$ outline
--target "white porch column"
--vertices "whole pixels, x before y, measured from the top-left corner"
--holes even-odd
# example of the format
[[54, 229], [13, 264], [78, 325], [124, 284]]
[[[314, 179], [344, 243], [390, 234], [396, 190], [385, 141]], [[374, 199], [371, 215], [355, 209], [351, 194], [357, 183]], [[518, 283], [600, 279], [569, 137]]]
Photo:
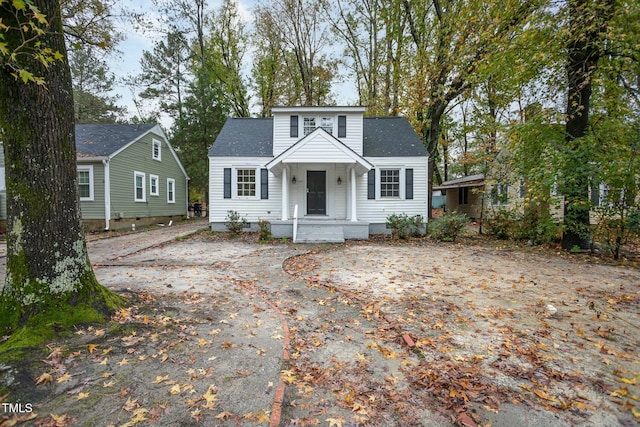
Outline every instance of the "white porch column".
[[284, 165], [282, 172], [282, 220], [284, 221], [288, 220], [289, 212], [288, 213], [289, 201], [289, 191], [288, 172], [288, 168]]
[[356, 192], [356, 177], [355, 166], [350, 169], [351, 178], [350, 176], [351, 188], [351, 222], [357, 222], [357, 215]]

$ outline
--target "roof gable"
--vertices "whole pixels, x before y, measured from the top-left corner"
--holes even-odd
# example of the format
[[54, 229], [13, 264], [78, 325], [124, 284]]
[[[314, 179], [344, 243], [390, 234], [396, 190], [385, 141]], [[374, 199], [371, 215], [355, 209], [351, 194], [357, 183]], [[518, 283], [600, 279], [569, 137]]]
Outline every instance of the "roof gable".
[[342, 142], [321, 128], [316, 128], [315, 130], [301, 139], [267, 164], [266, 167], [276, 175], [280, 174], [284, 164], [289, 163], [312, 163], [317, 162], [319, 158], [326, 162], [336, 163], [355, 164], [358, 173], [362, 174], [374, 167], [371, 164]]

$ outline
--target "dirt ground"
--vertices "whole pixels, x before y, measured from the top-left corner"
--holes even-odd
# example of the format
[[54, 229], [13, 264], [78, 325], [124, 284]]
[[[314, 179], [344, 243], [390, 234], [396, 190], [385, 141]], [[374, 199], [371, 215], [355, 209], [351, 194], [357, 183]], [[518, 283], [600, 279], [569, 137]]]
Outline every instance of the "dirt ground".
[[640, 271], [634, 263], [611, 265], [588, 255], [560, 255], [552, 251], [486, 246], [473, 239], [471, 244], [438, 243], [426, 238], [398, 243], [388, 239], [332, 245], [296, 245], [279, 241], [260, 245], [252, 235], [238, 240], [205, 232], [190, 235], [197, 227], [193, 225], [92, 241], [88, 247], [99, 281], [129, 298], [131, 305], [117, 313], [109, 326], [81, 325], [72, 337], [63, 337], [19, 361], [0, 365], [0, 386], [3, 409], [0, 425], [67, 426], [315, 425], [330, 426], [634, 426], [640, 422]]

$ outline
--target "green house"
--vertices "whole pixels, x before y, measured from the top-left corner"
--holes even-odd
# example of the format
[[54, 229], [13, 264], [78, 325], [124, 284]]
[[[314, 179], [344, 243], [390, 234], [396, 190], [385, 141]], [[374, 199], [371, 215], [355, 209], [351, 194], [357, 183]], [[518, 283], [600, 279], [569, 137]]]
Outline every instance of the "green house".
[[[82, 124], [75, 127], [79, 194], [82, 217], [85, 228], [89, 230], [107, 230], [128, 228], [180, 220], [187, 216], [188, 177], [186, 172], [160, 126], [156, 124]], [[4, 155], [0, 161], [1, 186], [0, 191], [0, 219], [6, 219], [6, 190], [4, 184]]]

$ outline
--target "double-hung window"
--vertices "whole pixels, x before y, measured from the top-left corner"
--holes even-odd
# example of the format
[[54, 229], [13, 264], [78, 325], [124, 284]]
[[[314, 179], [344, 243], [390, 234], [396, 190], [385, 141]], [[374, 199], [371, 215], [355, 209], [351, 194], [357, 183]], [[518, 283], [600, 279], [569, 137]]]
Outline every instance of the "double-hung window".
[[400, 169], [380, 169], [380, 198], [396, 198], [400, 197]]
[[152, 158], [155, 160], [161, 161], [161, 141], [159, 140], [153, 139], [152, 142]]
[[237, 195], [239, 197], [256, 197], [256, 169], [236, 169]]
[[304, 117], [303, 122], [303, 133], [305, 136], [309, 134], [315, 130], [316, 126], [316, 118], [314, 117]]
[[78, 166], [77, 171], [78, 185], [78, 189], [81, 201], [94, 201], [93, 171], [93, 165], [88, 165], [86, 166]]
[[333, 134], [333, 118], [331, 117], [322, 117], [320, 120], [320, 127], [322, 128], [330, 134]]
[[146, 202], [146, 174], [141, 172], [136, 171], [134, 174], [134, 202]]
[[150, 187], [150, 195], [155, 196], [159, 196], [159, 177], [156, 175], [150, 175], [149, 179]]
[[175, 179], [169, 178], [167, 180], [167, 202], [170, 203], [175, 203]]

